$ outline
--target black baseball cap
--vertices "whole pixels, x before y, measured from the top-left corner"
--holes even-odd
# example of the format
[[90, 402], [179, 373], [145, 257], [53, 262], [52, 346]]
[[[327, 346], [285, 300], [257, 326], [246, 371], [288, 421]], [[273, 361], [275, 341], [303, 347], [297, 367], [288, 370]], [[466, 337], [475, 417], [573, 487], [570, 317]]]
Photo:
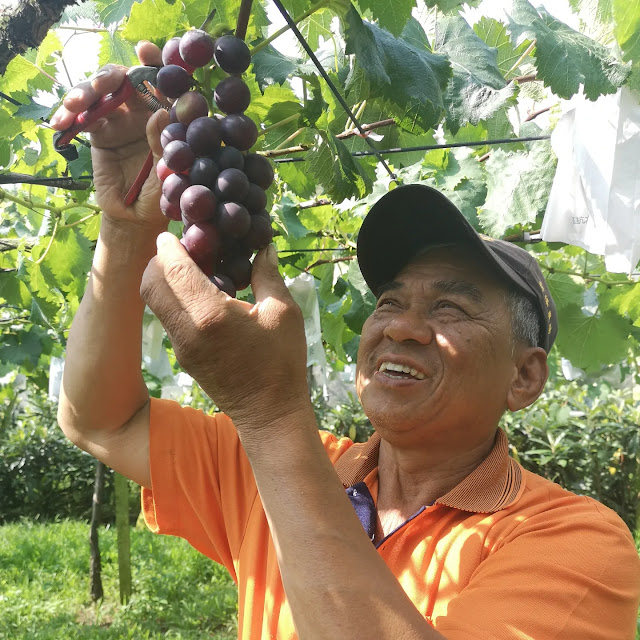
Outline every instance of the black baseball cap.
[[360, 268], [366, 282], [376, 296], [380, 286], [391, 281], [418, 252], [434, 244], [450, 243], [470, 246], [512, 284], [532, 300], [539, 312], [541, 327], [541, 339], [539, 345], [548, 353], [556, 337], [558, 325], [556, 307], [537, 261], [530, 253], [514, 244], [479, 234], [475, 230], [453, 203], [441, 192], [427, 185], [415, 184], [397, 187], [382, 197], [375, 203], [362, 223], [357, 242], [357, 255]]

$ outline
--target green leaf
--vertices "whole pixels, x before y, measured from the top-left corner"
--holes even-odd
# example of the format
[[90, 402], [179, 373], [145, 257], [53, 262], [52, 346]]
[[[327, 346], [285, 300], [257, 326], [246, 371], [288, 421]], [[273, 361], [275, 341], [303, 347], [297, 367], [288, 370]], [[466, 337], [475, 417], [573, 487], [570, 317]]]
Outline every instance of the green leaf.
[[528, 46], [528, 40], [515, 47], [513, 46], [505, 25], [497, 20], [484, 16], [473, 27], [474, 31], [488, 46], [496, 49], [496, 64], [501, 74], [506, 78], [514, 66], [521, 58]]
[[481, 0], [425, 0], [426, 6], [430, 8], [438, 8], [441, 12], [445, 13], [459, 12], [461, 5], [466, 4], [472, 7], [477, 6]]
[[299, 213], [297, 205], [288, 196], [284, 196], [280, 201], [272, 210], [272, 214], [281, 222], [287, 233], [291, 238], [299, 239], [309, 234], [309, 230], [299, 221]]
[[15, 56], [8, 65], [4, 73], [0, 78], [0, 91], [6, 94], [10, 94], [18, 92], [28, 92], [29, 88], [29, 82], [35, 78], [39, 73], [38, 69], [31, 63], [22, 56]]
[[623, 53], [623, 59], [628, 62], [640, 60], [640, 0], [613, 0], [614, 34], [617, 41]]
[[588, 316], [584, 315], [579, 304], [559, 308], [558, 313], [559, 328], [557, 340], [558, 349], [563, 356], [569, 359], [574, 366], [593, 371], [598, 369], [601, 365], [616, 363], [623, 359], [627, 354], [629, 346], [627, 341], [630, 329], [630, 323], [619, 315], [609, 310], [599, 315]]
[[350, 99], [354, 100], [352, 90], [358, 89], [362, 82], [359, 72], [363, 74], [372, 98], [381, 97], [394, 106], [394, 115], [398, 116], [401, 126], [410, 130], [417, 128], [425, 131], [433, 127], [440, 121], [443, 111], [443, 94], [451, 74], [451, 68], [447, 59], [426, 49], [421, 49], [372, 24], [363, 21], [353, 7], [347, 13], [345, 24], [346, 54], [356, 54], [356, 58], [347, 82], [347, 89], [350, 93]]
[[447, 113], [447, 126], [455, 134], [460, 127], [468, 123], [475, 125], [481, 120], [490, 118], [513, 94], [515, 89], [513, 85], [507, 85], [497, 66], [497, 50], [485, 44], [461, 16], [451, 16], [438, 20], [435, 43], [435, 50], [448, 56], [453, 70], [453, 75], [445, 95], [445, 106]]
[[300, 23], [299, 30], [314, 52], [319, 46], [321, 37], [327, 40], [332, 38], [331, 24], [333, 19], [333, 13], [328, 9], [323, 9], [313, 13], [311, 16]]
[[506, 152], [500, 149], [494, 149], [486, 163], [488, 196], [479, 216], [485, 231], [495, 237], [500, 237], [508, 227], [534, 222], [537, 216], [545, 211], [551, 186], [555, 173], [556, 159], [548, 142], [536, 142], [531, 145], [531, 150], [527, 152]]
[[101, 38], [99, 52], [98, 64], [102, 66], [110, 63], [117, 64], [129, 67], [137, 64], [137, 58], [134, 47], [127, 41], [123, 39], [118, 31], [104, 33]]
[[90, 241], [73, 227], [59, 229], [55, 239], [42, 265], [50, 270], [60, 289], [81, 295], [84, 289], [93, 258]]
[[288, 78], [298, 67], [300, 61], [282, 54], [270, 45], [253, 54], [253, 73], [261, 90], [272, 84], [283, 84]]
[[363, 324], [375, 309], [376, 299], [368, 287], [360, 271], [358, 264], [354, 260], [351, 264], [348, 271], [347, 279], [349, 290], [351, 297], [351, 306], [348, 312], [344, 316], [345, 323], [355, 334], [361, 334]]
[[91, 150], [83, 145], [77, 144], [78, 158], [75, 160], [68, 163], [68, 167], [72, 178], [77, 179], [78, 177], [92, 173]]
[[394, 0], [392, 3], [387, 0], [360, 0], [359, 5], [364, 10], [370, 10], [372, 15], [377, 20], [380, 27], [387, 30], [395, 35], [399, 35], [411, 17], [411, 13], [415, 3], [414, 0]]
[[144, 0], [140, 3], [136, 3], [132, 6], [130, 16], [122, 33], [123, 38], [134, 44], [142, 40], [149, 40], [161, 45], [173, 35], [180, 22], [182, 11], [182, 2], [176, 2], [171, 4], [165, 0]]
[[131, 12], [134, 2], [141, 2], [141, 0], [97, 0], [96, 4], [99, 16], [102, 22], [105, 26], [120, 22], [124, 18], [128, 16]]
[[570, 275], [557, 273], [549, 273], [545, 278], [552, 296], [557, 308], [573, 305], [582, 306], [584, 298], [584, 285], [576, 282]]
[[606, 292], [598, 294], [598, 299], [600, 303], [600, 307], [610, 309], [631, 319], [635, 326], [640, 326], [640, 284], [620, 286], [611, 286]]
[[38, 121], [42, 118], [47, 118], [52, 111], [51, 107], [44, 106], [32, 101], [19, 107], [15, 113], [15, 117], [22, 119]]
[[371, 190], [372, 182], [364, 170], [351, 155], [343, 143], [338, 139], [323, 131], [319, 131], [317, 143], [315, 147], [307, 153], [306, 167], [309, 172], [317, 181], [334, 202], [338, 203], [350, 197], [356, 197], [361, 198]]
[[317, 183], [311, 174], [305, 170], [305, 163], [299, 163], [290, 162], [286, 163], [276, 163], [278, 178], [288, 185], [290, 189], [302, 198], [309, 198], [316, 192]]
[[559, 97], [569, 99], [579, 91], [580, 85], [583, 85], [586, 97], [591, 100], [596, 100], [600, 95], [615, 93], [624, 82], [630, 73], [630, 68], [617, 61], [604, 46], [576, 31], [556, 19], [541, 8], [536, 9], [526, 0], [512, 0], [512, 7], [509, 13], [509, 30], [516, 44], [520, 44], [524, 39], [536, 40], [535, 55], [539, 78]]

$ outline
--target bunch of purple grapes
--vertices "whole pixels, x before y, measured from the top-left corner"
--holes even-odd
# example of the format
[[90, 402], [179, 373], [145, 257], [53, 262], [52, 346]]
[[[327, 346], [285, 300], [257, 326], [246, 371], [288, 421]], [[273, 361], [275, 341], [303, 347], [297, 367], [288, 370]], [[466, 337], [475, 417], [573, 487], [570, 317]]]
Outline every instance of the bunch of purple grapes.
[[[246, 43], [232, 35], [224, 35], [214, 40], [206, 31], [194, 29], [168, 41], [162, 51], [163, 66], [158, 73], [157, 86], [163, 94], [174, 101], [171, 110], [171, 120], [160, 136], [164, 154], [157, 166], [158, 176], [162, 182], [161, 210], [167, 218], [184, 222], [182, 242], [191, 257], [214, 284], [231, 296], [250, 285], [253, 252], [268, 246], [272, 239], [271, 219], [268, 212], [266, 191], [273, 182], [274, 175], [271, 163], [261, 155], [246, 152], [257, 142], [258, 130], [254, 122], [244, 113], [250, 102], [250, 89], [240, 77], [249, 66], [252, 57]], [[209, 64], [212, 60], [229, 76], [215, 86], [214, 99], [218, 112], [209, 116], [209, 104], [202, 94], [193, 90], [191, 75], [195, 69]]]

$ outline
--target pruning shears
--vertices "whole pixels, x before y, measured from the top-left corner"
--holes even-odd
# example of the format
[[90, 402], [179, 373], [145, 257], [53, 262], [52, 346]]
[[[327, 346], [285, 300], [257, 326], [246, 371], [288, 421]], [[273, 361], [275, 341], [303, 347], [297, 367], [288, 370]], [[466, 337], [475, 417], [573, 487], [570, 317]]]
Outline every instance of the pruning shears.
[[[74, 137], [101, 118], [113, 111], [137, 92], [144, 102], [149, 110], [154, 113], [160, 109], [169, 109], [156, 98], [153, 91], [157, 84], [158, 67], [138, 65], [129, 69], [122, 84], [115, 92], [105, 95], [88, 109], [78, 114], [69, 128], [54, 134], [53, 139], [54, 148], [68, 161], [75, 160], [78, 156], [77, 150], [71, 142]], [[125, 204], [129, 205], [136, 199], [144, 182], [149, 174], [154, 161], [150, 150], [146, 160], [125, 198]]]

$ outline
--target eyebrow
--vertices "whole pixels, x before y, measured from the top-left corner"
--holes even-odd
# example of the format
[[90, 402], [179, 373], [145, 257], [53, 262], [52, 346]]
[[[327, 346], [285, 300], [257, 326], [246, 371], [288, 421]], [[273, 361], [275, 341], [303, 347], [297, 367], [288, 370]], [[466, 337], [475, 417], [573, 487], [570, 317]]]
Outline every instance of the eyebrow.
[[[447, 280], [440, 280], [436, 281], [432, 284], [433, 288], [442, 293], [448, 293], [457, 295], [461, 295], [470, 299], [476, 303], [480, 303], [484, 301], [484, 297], [479, 287], [472, 283], [459, 280], [449, 279]], [[399, 289], [404, 287], [403, 283], [396, 281], [391, 281], [381, 285], [378, 289], [376, 298], [380, 298], [385, 292]]]
[[465, 281], [449, 279], [451, 280], [442, 280], [434, 282], [433, 287], [443, 293], [450, 293], [464, 296], [479, 304], [484, 301], [484, 297], [479, 287], [472, 283]]

